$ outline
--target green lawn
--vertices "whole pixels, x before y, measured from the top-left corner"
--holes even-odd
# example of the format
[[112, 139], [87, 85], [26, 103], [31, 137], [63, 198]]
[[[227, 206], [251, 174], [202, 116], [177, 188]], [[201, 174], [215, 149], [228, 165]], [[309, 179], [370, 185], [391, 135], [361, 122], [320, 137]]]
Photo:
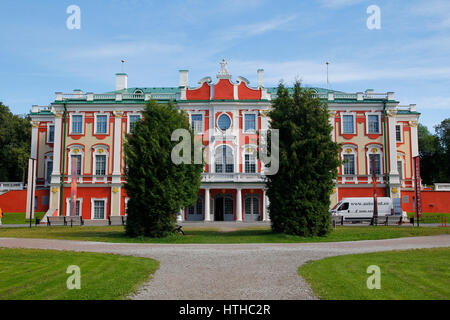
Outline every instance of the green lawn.
[[37, 238], [74, 240], [82, 240], [112, 242], [162, 243], [286, 243], [309, 242], [326, 242], [382, 239], [417, 236], [426, 236], [442, 234], [450, 234], [450, 228], [434, 227], [387, 227], [381, 226], [373, 227], [369, 226], [361, 227], [339, 227], [335, 230], [325, 237], [318, 237], [308, 238], [271, 232], [270, 227], [264, 227], [242, 228], [235, 231], [221, 231], [217, 228], [206, 228], [184, 227], [185, 236], [174, 234], [164, 238], [159, 239], [151, 238], [130, 238], [125, 235], [123, 226], [113, 226], [97, 227], [93, 226], [79, 227], [63, 227], [55, 226], [53, 227], [13, 228], [0, 228], [0, 237]]
[[[445, 216], [447, 220], [447, 224], [450, 225], [450, 213], [428, 213], [424, 212], [423, 214], [422, 212], [422, 220], [418, 222], [423, 223], [437, 223], [441, 224], [441, 217], [444, 216]], [[415, 213], [411, 212], [407, 213], [407, 214], [409, 218], [414, 217], [415, 219]]]
[[[24, 249], [14, 249], [0, 248], [0, 300], [49, 300], [70, 300], [74, 299], [91, 300], [100, 300], [123, 299], [135, 291], [145, 281], [149, 279], [159, 267], [159, 262], [151, 259], [107, 254], [46, 250]], [[81, 289], [67, 290], [66, 280], [72, 275], [65, 273], [69, 265], [76, 265], [80, 267], [81, 275]]]
[[[450, 299], [450, 248], [437, 248], [433, 249], [421, 249], [349, 255], [333, 257], [307, 263], [299, 268], [299, 274], [312, 286], [314, 293], [322, 299], [339, 300], [349, 299], [354, 300], [411, 300], [422, 299], [433, 300], [442, 299], [446, 300]], [[380, 267], [381, 273], [381, 288], [369, 290], [366, 284], [367, 278], [372, 275], [365, 273], [369, 265], [376, 265]]]
[[[29, 220], [26, 220], [25, 215], [25, 213], [21, 212], [23, 213], [3, 213], [2, 224], [20, 224], [29, 223]], [[45, 212], [36, 212], [35, 214], [35, 218], [37, 218], [42, 219], [42, 218], [45, 214]], [[32, 219], [33, 224], [36, 221]]]

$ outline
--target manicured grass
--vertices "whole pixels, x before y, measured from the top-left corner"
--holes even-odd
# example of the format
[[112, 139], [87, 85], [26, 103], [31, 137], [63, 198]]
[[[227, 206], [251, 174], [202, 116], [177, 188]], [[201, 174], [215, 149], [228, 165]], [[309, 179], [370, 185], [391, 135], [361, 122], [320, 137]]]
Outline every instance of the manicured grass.
[[[25, 218], [25, 213], [21, 212], [23, 213], [3, 213], [2, 224], [19, 224], [30, 223], [28, 222], [30, 221]], [[35, 212], [35, 218], [37, 218], [42, 219], [42, 218], [45, 214], [45, 212]], [[36, 222], [34, 221], [36, 220], [32, 219], [32, 223]]]
[[184, 227], [185, 236], [174, 234], [164, 238], [130, 238], [125, 235], [123, 226], [100, 227], [55, 227], [12, 228], [0, 228], [0, 237], [36, 238], [97, 241], [110, 242], [164, 243], [282, 243], [348, 241], [384, 239], [404, 237], [425, 236], [444, 234], [450, 234], [450, 228], [432, 227], [387, 227], [381, 226], [373, 227], [369, 226], [359, 227], [339, 227], [335, 230], [325, 237], [318, 237], [308, 238], [277, 233], [273, 233], [269, 227], [264, 227], [242, 228], [235, 231], [224, 232], [216, 228], [206, 228]]
[[[14, 249], [0, 248], [0, 300], [70, 300], [74, 299], [89, 300], [100, 300], [123, 299], [130, 295], [145, 281], [149, 279], [159, 267], [159, 262], [151, 259], [109, 254], [46, 250], [24, 249]], [[81, 275], [81, 289], [68, 290], [66, 282], [71, 275], [66, 273], [67, 269], [71, 264], [80, 267]]]
[[[423, 223], [436, 223], [441, 224], [441, 218], [442, 216], [446, 217], [447, 221], [447, 224], [450, 225], [450, 213], [428, 213], [424, 212], [423, 214], [422, 212], [422, 219], [418, 222]], [[410, 218], [414, 217], [415, 219], [415, 213], [409, 212], [411, 213], [407, 213], [408, 217]]]
[[[446, 300], [450, 299], [450, 248], [436, 248], [432, 249], [421, 249], [349, 255], [333, 257], [307, 263], [299, 268], [299, 274], [312, 286], [314, 293], [322, 299], [339, 300], [349, 299], [354, 300], [412, 300], [421, 299], [433, 300], [442, 299]], [[371, 274], [365, 273], [370, 265], [379, 265], [381, 272], [381, 289], [368, 289], [366, 283]]]

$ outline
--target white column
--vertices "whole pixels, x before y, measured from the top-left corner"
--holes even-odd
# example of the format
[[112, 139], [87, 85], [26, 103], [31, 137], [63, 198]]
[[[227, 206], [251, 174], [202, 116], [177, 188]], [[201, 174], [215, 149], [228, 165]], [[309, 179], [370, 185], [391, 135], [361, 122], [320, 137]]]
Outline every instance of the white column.
[[398, 176], [397, 161], [397, 148], [396, 143], [397, 145], [396, 138], [396, 122], [395, 117], [391, 116], [388, 116], [389, 134], [389, 145], [390, 167], [390, 174], [397, 174]]
[[59, 183], [60, 168], [61, 158], [61, 148], [62, 134], [61, 136], [62, 128], [62, 114], [55, 114], [54, 144], [53, 153], [53, 167], [51, 179], [51, 183], [54, 184]]
[[266, 194], [266, 190], [264, 189], [263, 189], [263, 221], [270, 221], [270, 216], [269, 218], [268, 212], [269, 200]]
[[237, 189], [236, 206], [237, 210], [236, 215], [236, 221], [242, 221], [242, 195], [241, 188], [239, 188]]
[[122, 112], [115, 112], [114, 115], [115, 116], [114, 121], [114, 135], [113, 158], [113, 173], [112, 182], [115, 183], [120, 183], [121, 173], [121, 163], [120, 158], [122, 130], [121, 126], [122, 122]]
[[210, 192], [209, 188], [205, 188], [205, 217], [204, 221], [211, 221], [210, 210]]
[[411, 157], [415, 157], [419, 155], [418, 140], [418, 130], [417, 125], [418, 127], [417, 121], [410, 121], [411, 137], [410, 136], [411, 142], [411, 146], [412, 148], [411, 153]]

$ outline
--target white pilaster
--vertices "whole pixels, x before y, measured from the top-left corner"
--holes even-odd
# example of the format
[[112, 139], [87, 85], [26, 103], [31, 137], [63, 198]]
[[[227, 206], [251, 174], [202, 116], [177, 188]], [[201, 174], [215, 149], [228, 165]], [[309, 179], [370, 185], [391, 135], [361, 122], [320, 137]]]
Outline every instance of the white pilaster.
[[60, 171], [61, 155], [61, 148], [62, 134], [61, 136], [62, 128], [62, 114], [56, 114], [55, 117], [55, 127], [53, 155], [53, 168], [52, 172], [51, 181], [52, 184], [61, 182], [59, 180]]
[[114, 115], [115, 115], [114, 122], [114, 134], [113, 157], [113, 173], [112, 182], [115, 183], [120, 183], [121, 173], [121, 163], [120, 159], [121, 151], [121, 142], [122, 132], [121, 128], [122, 120], [122, 112], [115, 112]]
[[418, 136], [417, 121], [411, 121], [411, 146], [412, 148], [411, 153], [412, 151], [411, 157], [415, 157], [419, 155], [418, 144]]
[[181, 208], [177, 216], [177, 221], [179, 222], [183, 222], [184, 220], [184, 208]]
[[236, 206], [236, 211], [237, 209], [236, 216], [236, 221], [242, 221], [242, 195], [241, 188], [239, 188], [237, 189]]
[[264, 189], [263, 189], [263, 221], [270, 221], [270, 216], [269, 218], [268, 212], [269, 200], [266, 194], [266, 190]]
[[205, 221], [211, 221], [210, 208], [210, 192], [209, 188], [205, 188]]
[[398, 175], [397, 162], [397, 148], [396, 143], [397, 145], [396, 138], [396, 121], [395, 117], [391, 116], [388, 116], [389, 134], [389, 145], [390, 167], [390, 174], [393, 174]]

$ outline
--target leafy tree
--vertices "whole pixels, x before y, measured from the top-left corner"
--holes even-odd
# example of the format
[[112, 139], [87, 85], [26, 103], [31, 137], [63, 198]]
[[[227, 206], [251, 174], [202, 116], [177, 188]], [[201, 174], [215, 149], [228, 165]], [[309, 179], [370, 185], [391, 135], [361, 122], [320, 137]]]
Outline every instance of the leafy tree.
[[194, 149], [193, 146], [194, 136], [185, 113], [177, 110], [172, 103], [166, 104], [159, 104], [154, 101], [150, 101], [143, 112], [143, 120], [136, 124], [128, 138], [125, 147], [127, 168], [125, 188], [130, 199], [128, 203], [126, 233], [130, 236], [164, 237], [175, 229], [176, 214], [181, 208], [189, 206], [195, 203], [197, 199], [197, 194], [201, 181], [202, 164], [174, 164], [171, 158], [172, 149], [180, 142], [171, 140], [172, 132], [179, 128], [189, 130], [191, 141], [191, 153]]
[[419, 124], [418, 131], [419, 155], [420, 157], [421, 177], [424, 184], [431, 184], [439, 182], [446, 182], [450, 181], [450, 119], [445, 119], [439, 125], [435, 126], [435, 135], [431, 134], [425, 126]]
[[30, 155], [31, 129], [30, 120], [28, 117], [24, 119], [11, 113], [8, 107], [4, 105], [0, 101], [0, 181], [21, 181], [25, 182], [27, 165], [27, 161]]
[[279, 171], [274, 175], [268, 176], [267, 187], [267, 192], [270, 202], [269, 208], [273, 231], [304, 236], [324, 236], [329, 232], [330, 226], [330, 195], [334, 186], [333, 179], [337, 178], [337, 168], [340, 163], [339, 158], [339, 145], [333, 142], [331, 138], [332, 127], [328, 123], [328, 107], [317, 98], [313, 97], [313, 92], [302, 88], [299, 82], [295, 82], [292, 96], [282, 83], [278, 86], [277, 97], [273, 102], [272, 109], [269, 115], [272, 120], [271, 129], [279, 129]]

